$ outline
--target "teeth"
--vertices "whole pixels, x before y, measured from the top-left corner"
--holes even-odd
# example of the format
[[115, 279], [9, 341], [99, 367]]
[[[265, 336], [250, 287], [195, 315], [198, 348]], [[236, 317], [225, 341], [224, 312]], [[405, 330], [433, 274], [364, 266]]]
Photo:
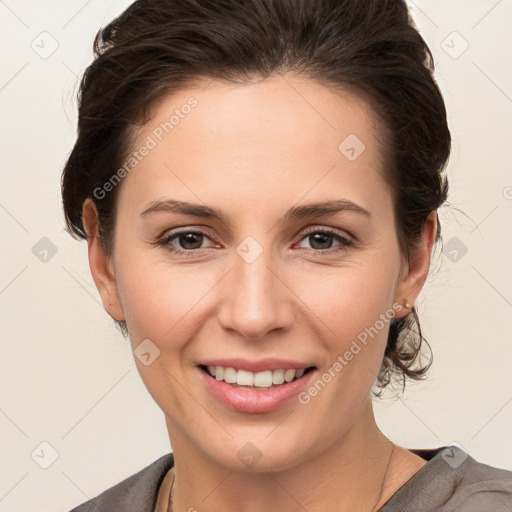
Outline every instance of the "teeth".
[[284, 382], [284, 377], [285, 371], [280, 369], [276, 370], [274, 370], [272, 374], [272, 383], [275, 385], [283, 384]]
[[237, 371], [233, 368], [229, 367], [224, 369], [224, 381], [227, 383], [237, 383]]
[[215, 374], [216, 380], [224, 380], [224, 368], [220, 366], [217, 366], [215, 370]]
[[272, 385], [273, 381], [272, 375], [272, 371], [268, 370], [268, 371], [259, 372], [254, 374], [254, 379], [253, 386], [260, 387], [269, 387]]
[[207, 368], [211, 376], [218, 380], [222, 380], [230, 384], [235, 384], [244, 387], [250, 387], [270, 389], [273, 386], [282, 384], [286, 382], [290, 382], [303, 376], [305, 369], [286, 369], [268, 370], [256, 373], [231, 367], [213, 366], [209, 365]]
[[254, 378], [254, 374], [251, 372], [243, 370], [238, 370], [237, 374], [236, 383], [239, 385], [249, 386], [253, 386]]
[[286, 382], [290, 382], [294, 379], [295, 375], [295, 370], [291, 369], [289, 369], [284, 372], [284, 379]]

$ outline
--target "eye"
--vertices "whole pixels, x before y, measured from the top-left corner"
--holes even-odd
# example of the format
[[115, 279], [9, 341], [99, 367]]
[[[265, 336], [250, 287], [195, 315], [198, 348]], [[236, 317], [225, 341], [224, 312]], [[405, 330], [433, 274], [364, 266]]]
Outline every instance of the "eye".
[[[312, 228], [305, 233], [302, 238], [301, 241], [309, 240], [311, 245], [311, 250], [315, 252], [325, 252], [330, 251], [345, 250], [354, 245], [353, 241], [336, 230], [325, 228]], [[338, 242], [338, 245], [333, 247], [333, 242]]]
[[189, 255], [193, 255], [196, 250], [207, 248], [202, 246], [205, 239], [210, 239], [209, 233], [199, 229], [193, 230], [187, 229], [168, 234], [161, 238], [157, 243], [158, 245], [166, 247], [169, 251]]
[[[184, 229], [186, 230], [177, 231], [166, 234], [156, 242], [156, 245], [164, 247], [171, 252], [187, 256], [194, 256], [197, 250], [210, 248], [203, 245], [206, 240], [211, 240], [212, 236], [208, 232], [201, 229]], [[309, 252], [319, 253], [324, 252], [332, 253], [333, 251], [346, 250], [355, 244], [353, 240], [333, 229], [316, 227], [305, 232], [301, 238], [301, 242], [309, 240], [312, 248], [304, 248]], [[339, 245], [332, 245], [336, 243]]]

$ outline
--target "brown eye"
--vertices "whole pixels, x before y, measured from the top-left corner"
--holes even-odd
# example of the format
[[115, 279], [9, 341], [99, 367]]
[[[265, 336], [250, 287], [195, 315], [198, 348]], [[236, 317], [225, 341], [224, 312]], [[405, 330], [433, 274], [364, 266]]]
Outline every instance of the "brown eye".
[[[353, 245], [353, 241], [334, 230], [316, 228], [305, 233], [301, 240], [301, 241], [308, 240], [312, 251], [319, 252], [324, 252], [332, 250], [344, 250]], [[338, 244], [333, 246], [337, 242]]]
[[189, 249], [197, 249], [201, 247], [204, 235], [200, 233], [191, 232], [179, 234], [173, 238], [177, 239], [180, 245], [180, 248]]
[[188, 253], [192, 256], [196, 250], [208, 248], [209, 247], [203, 247], [203, 243], [206, 239], [210, 239], [210, 237], [207, 233], [200, 230], [183, 230], [172, 233], [166, 235], [158, 241], [158, 245], [163, 246], [171, 252], [180, 253]]
[[322, 250], [331, 248], [334, 238], [332, 234], [322, 233], [317, 233], [309, 235], [308, 234], [308, 238], [312, 247], [312, 248]]

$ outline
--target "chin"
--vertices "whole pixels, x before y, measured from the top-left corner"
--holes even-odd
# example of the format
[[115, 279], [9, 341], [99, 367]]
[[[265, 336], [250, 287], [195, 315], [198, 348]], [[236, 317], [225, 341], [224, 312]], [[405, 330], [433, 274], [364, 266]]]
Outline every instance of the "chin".
[[[304, 439], [298, 430], [293, 433], [281, 432], [281, 435], [267, 434], [272, 431], [266, 429], [261, 433], [263, 429], [258, 427], [259, 434], [253, 437], [246, 435], [233, 437], [223, 443], [212, 442], [205, 450], [214, 461], [232, 471], [254, 473], [285, 471], [302, 463], [313, 455], [309, 454], [311, 447], [305, 450]], [[212, 447], [216, 449], [212, 452]]]

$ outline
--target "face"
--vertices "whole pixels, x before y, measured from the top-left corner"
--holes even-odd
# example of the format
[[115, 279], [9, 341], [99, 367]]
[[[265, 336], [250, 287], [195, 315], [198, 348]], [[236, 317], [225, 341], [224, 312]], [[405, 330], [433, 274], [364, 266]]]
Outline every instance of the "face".
[[[246, 455], [261, 457], [258, 470], [284, 469], [304, 461], [332, 445], [361, 423], [383, 356], [391, 318], [406, 314], [396, 302], [413, 302], [417, 293], [398, 247], [391, 192], [383, 178], [382, 157], [373, 128], [376, 119], [366, 103], [354, 95], [337, 93], [306, 79], [289, 75], [242, 86], [213, 82], [207, 87], [191, 87], [167, 98], [156, 107], [153, 117], [140, 131], [132, 149], [144, 154], [124, 179], [119, 192], [113, 255], [109, 263], [111, 279], [108, 283], [112, 317], [126, 320], [135, 354], [145, 354], [135, 360], [145, 385], [166, 416], [174, 451], [184, 444], [211, 460], [232, 468], [247, 468]], [[219, 380], [223, 371], [227, 380], [257, 379], [249, 390]], [[282, 370], [307, 369], [302, 376], [282, 385]], [[216, 378], [206, 372], [208, 364], [235, 370], [216, 370]], [[274, 377], [273, 389], [256, 389], [268, 386]]]

